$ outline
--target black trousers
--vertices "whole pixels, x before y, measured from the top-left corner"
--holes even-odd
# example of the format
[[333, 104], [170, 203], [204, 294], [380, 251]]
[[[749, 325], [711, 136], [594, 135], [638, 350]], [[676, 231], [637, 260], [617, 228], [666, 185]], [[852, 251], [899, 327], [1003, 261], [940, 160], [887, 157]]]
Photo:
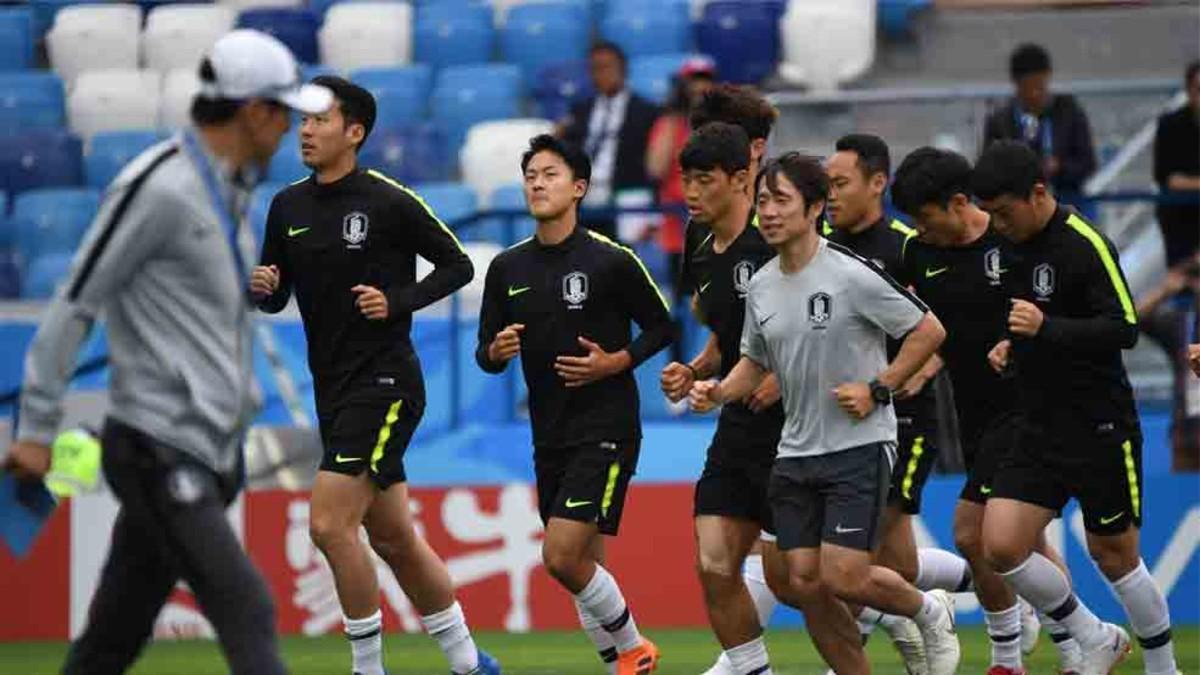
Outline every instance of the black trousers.
[[124, 673], [136, 659], [151, 634], [154, 621], [179, 578], [188, 582], [203, 612], [213, 625], [231, 673], [273, 675], [287, 673], [278, 653], [273, 605], [267, 586], [242, 549], [224, 514], [238, 486], [223, 484], [216, 473], [180, 452], [162, 445], [140, 432], [108, 419], [102, 435], [104, 475], [120, 503], [109, 552], [89, 613], [85, 630], [71, 648], [62, 671], [68, 675], [103, 675]]

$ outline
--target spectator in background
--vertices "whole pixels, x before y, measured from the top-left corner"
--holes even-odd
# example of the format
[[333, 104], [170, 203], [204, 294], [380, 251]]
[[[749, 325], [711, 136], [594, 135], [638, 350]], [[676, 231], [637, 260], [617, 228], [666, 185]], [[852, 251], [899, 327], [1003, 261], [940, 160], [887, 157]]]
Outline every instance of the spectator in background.
[[[632, 92], [626, 84], [627, 62], [624, 52], [611, 42], [598, 42], [590, 51], [590, 69], [596, 95], [572, 107], [570, 115], [559, 126], [560, 137], [584, 150], [593, 164], [592, 179], [583, 204], [584, 208], [607, 209], [615, 207], [618, 193], [629, 190], [641, 190], [652, 196], [651, 182], [646, 172], [645, 159], [650, 130], [659, 114], [654, 104]], [[615, 239], [615, 222], [611, 215], [590, 219], [585, 212], [583, 225]], [[649, 206], [650, 198], [643, 203]]]
[[[650, 132], [646, 163], [647, 174], [658, 183], [657, 202], [661, 205], [680, 205], [685, 201], [679, 155], [691, 132], [689, 119], [690, 110], [714, 85], [716, 74], [715, 63], [705, 55], [686, 60], [673, 80], [673, 89], [663, 115], [658, 118]], [[671, 276], [673, 299], [672, 311], [676, 325], [676, 338], [671, 347], [673, 361], [685, 362], [681, 338], [680, 306], [683, 298], [679, 276], [681, 267], [684, 238], [684, 225], [681, 215], [671, 211], [662, 216], [657, 229], [657, 240], [660, 247], [667, 255]]]
[[1194, 201], [1186, 204], [1161, 204], [1158, 208], [1158, 218], [1166, 250], [1167, 268], [1173, 268], [1192, 257], [1200, 248], [1200, 155], [1200, 59], [1188, 65], [1185, 74], [1185, 85], [1187, 92], [1187, 104], [1175, 111], [1163, 115], [1158, 122], [1154, 151], [1154, 177], [1162, 192], [1190, 193]]
[[1056, 95], [1050, 93], [1051, 63], [1049, 54], [1039, 45], [1025, 44], [1018, 47], [1010, 57], [1010, 73], [1015, 89], [1014, 96], [1009, 102], [992, 112], [986, 121], [983, 143], [983, 149], [996, 140], [1017, 140], [1026, 142], [1041, 157], [1044, 172], [1056, 194], [1066, 196], [1081, 194], [1085, 180], [1097, 169], [1090, 128], [1087, 116], [1074, 97], [1066, 94]]

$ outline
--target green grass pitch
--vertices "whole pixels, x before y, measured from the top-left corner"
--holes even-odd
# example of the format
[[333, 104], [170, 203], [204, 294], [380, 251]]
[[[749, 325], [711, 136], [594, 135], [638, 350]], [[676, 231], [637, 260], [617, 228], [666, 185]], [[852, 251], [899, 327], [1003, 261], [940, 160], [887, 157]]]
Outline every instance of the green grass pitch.
[[[545, 632], [517, 635], [481, 631], [476, 636], [479, 644], [501, 659], [506, 673], [537, 675], [599, 675], [604, 672], [585, 637], [579, 632]], [[218, 675], [226, 672], [215, 643], [204, 641], [155, 643], [149, 648], [130, 675]], [[709, 667], [718, 649], [711, 633], [705, 630], [655, 630], [646, 632], [664, 652], [659, 674], [695, 675]], [[286, 660], [292, 675], [349, 675], [349, 657], [347, 643], [337, 635], [318, 638], [287, 638], [282, 642]], [[426, 636], [389, 634], [385, 637], [386, 661], [391, 675], [442, 674], [448, 672], [441, 654]], [[771, 631], [767, 634], [773, 669], [779, 675], [821, 675], [825, 670], [806, 633], [799, 631]], [[0, 673], [7, 675], [48, 675], [58, 672], [67, 646], [63, 643], [0, 643]], [[960, 632], [965, 656], [959, 673], [985, 673], [988, 663], [989, 650], [982, 627], [963, 628]], [[1176, 648], [1181, 671], [1190, 674], [1200, 673], [1200, 629], [1191, 627], [1175, 629]], [[898, 674], [904, 671], [882, 632], [873, 638], [868, 648], [874, 674]], [[1037, 650], [1026, 663], [1031, 675], [1057, 673], [1054, 648], [1044, 634]], [[1133, 674], [1142, 672], [1140, 653], [1136, 650], [1117, 672]]]

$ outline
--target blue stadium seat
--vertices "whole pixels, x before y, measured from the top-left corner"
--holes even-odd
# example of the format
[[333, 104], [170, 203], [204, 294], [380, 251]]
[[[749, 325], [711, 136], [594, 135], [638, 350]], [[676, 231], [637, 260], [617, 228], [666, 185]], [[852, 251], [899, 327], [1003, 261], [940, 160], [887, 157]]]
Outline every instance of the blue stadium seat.
[[638, 386], [640, 403], [641, 415], [643, 419], [664, 419], [670, 417], [669, 403], [661, 391], [660, 379], [662, 371], [670, 361], [670, 350], [662, 350], [637, 367], [634, 374]]
[[64, 281], [69, 270], [72, 259], [72, 255], [68, 253], [55, 253], [39, 257], [28, 263], [21, 288], [21, 294], [23, 298], [44, 300], [52, 297], [58, 285]]
[[283, 138], [267, 169], [266, 181], [290, 183], [308, 176], [312, 172], [304, 165], [300, 152], [298, 130], [298, 124], [293, 124], [292, 128]]
[[[524, 195], [523, 186], [519, 184], [498, 187], [492, 194], [490, 200], [491, 208], [498, 210], [513, 210], [527, 212], [528, 207]], [[536, 224], [532, 217], [513, 218], [511, 235], [507, 230], [507, 226], [502, 224], [500, 236], [494, 239], [503, 245], [510, 246], [534, 235], [536, 228]]]
[[[17, 253], [11, 248], [0, 248], [0, 299], [14, 299], [20, 297], [20, 268]], [[4, 221], [0, 220], [0, 228]]]
[[904, 38], [911, 37], [913, 28], [913, 17], [919, 11], [931, 5], [931, 0], [878, 0], [877, 11], [880, 25], [888, 36], [895, 38]]
[[316, 77], [322, 75], [338, 75], [337, 71], [327, 66], [320, 64], [301, 64], [300, 67], [302, 80], [306, 82], [310, 81]]
[[420, 64], [406, 67], [358, 69], [350, 73], [350, 79], [370, 91], [376, 97], [377, 111], [376, 125], [380, 127], [398, 127], [421, 121], [426, 117], [428, 98], [432, 82], [432, 71], [428, 65]]
[[590, 34], [589, 17], [585, 8], [577, 5], [553, 3], [534, 3], [514, 6], [509, 10], [504, 28], [501, 33], [501, 53], [504, 61], [518, 65], [522, 71], [529, 87], [533, 87], [542, 68], [552, 62], [567, 60], [579, 60], [586, 57]]
[[435, 125], [428, 123], [398, 128], [377, 128], [373, 130], [360, 153], [359, 161], [362, 166], [376, 169], [405, 184], [427, 183], [447, 180], [450, 176], [453, 158], [446, 152], [443, 134]]
[[588, 62], [584, 60], [551, 63], [542, 69], [534, 86], [533, 95], [538, 105], [541, 118], [555, 120], [561, 119], [569, 113], [571, 105], [593, 95], [594, 91], [591, 80]]
[[163, 138], [158, 131], [145, 130], [143, 131], [125, 131], [103, 132], [94, 135], [89, 142], [87, 152], [84, 158], [84, 172], [87, 185], [102, 190], [108, 186], [126, 164], [144, 150]]
[[492, 8], [486, 5], [454, 2], [436, 2], [417, 6], [414, 30], [414, 51], [415, 61], [428, 64], [434, 68], [459, 65], [486, 63], [491, 60], [496, 40]]
[[278, 192], [287, 187], [285, 183], [261, 183], [252, 192], [247, 211], [247, 217], [255, 235], [255, 241], [260, 247], [265, 238], [266, 221], [272, 199]]
[[630, 60], [628, 80], [630, 88], [636, 93], [660, 105], [665, 103], [670, 93], [672, 79], [677, 73], [682, 65], [690, 55], [681, 53], [677, 54], [639, 57]]
[[100, 200], [100, 192], [92, 188], [52, 188], [28, 191], [16, 197], [13, 207], [13, 217], [18, 223], [17, 246], [23, 258], [27, 261], [52, 253], [70, 253], [75, 250], [95, 216]]
[[453, 228], [455, 223], [474, 214], [478, 208], [477, 196], [471, 188], [462, 183], [450, 182], [441, 182], [437, 183], [427, 183], [414, 186], [413, 190], [423, 198], [440, 220]]
[[22, 134], [0, 136], [0, 190], [11, 194], [34, 188], [79, 185], [82, 177], [81, 146], [80, 140], [64, 131], [33, 131]]
[[631, 3], [619, 7], [610, 6], [601, 24], [601, 33], [604, 38], [619, 45], [630, 59], [639, 56], [669, 54], [689, 51], [691, 46], [692, 29], [686, 6], [681, 5], [678, 9], [671, 3], [661, 5], [651, 2]]
[[765, 3], [725, 0], [706, 4], [702, 18], [696, 27], [697, 49], [715, 59], [720, 79], [739, 83], [756, 83], [773, 73], [779, 57], [779, 40], [778, 17], [772, 7]]
[[33, 11], [27, 7], [5, 7], [0, 10], [0, 71], [19, 70], [31, 68], [34, 58]]
[[238, 16], [237, 27], [256, 29], [273, 35], [290, 48], [298, 61], [305, 63], [315, 63], [319, 61], [316, 35], [319, 23], [315, 14], [308, 9], [277, 7], [263, 7], [243, 10]]
[[100, 4], [107, 0], [30, 0], [29, 5], [33, 11], [33, 34], [35, 41], [42, 38], [52, 25], [55, 16], [59, 9], [68, 5], [87, 4]]
[[454, 157], [462, 144], [467, 130], [476, 123], [490, 120], [511, 118], [518, 116], [519, 99], [521, 94], [521, 74], [518, 67], [510, 64], [490, 64], [492, 65], [458, 66], [445, 68], [438, 74], [431, 101], [431, 108], [436, 111], [436, 120], [445, 135], [448, 149]]
[[48, 71], [28, 71], [20, 72], [0, 73], [0, 134], [26, 133], [31, 129], [60, 129], [66, 126], [64, 87], [58, 76]]

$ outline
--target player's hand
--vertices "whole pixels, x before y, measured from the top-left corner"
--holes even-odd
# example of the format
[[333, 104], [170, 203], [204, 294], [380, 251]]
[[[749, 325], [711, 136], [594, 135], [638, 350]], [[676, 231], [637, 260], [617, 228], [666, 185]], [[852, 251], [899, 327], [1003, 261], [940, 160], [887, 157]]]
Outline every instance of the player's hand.
[[1188, 363], [1193, 373], [1198, 377], [1200, 377], [1200, 343], [1188, 345], [1187, 350]]
[[758, 413], [770, 407], [780, 400], [781, 394], [778, 380], [774, 373], [768, 373], [763, 379], [759, 385], [744, 401], [753, 413]]
[[268, 266], [256, 266], [251, 273], [250, 282], [250, 292], [255, 299], [261, 300], [271, 295], [278, 289], [279, 283], [279, 272], [278, 267], [274, 265]]
[[1037, 335], [1044, 321], [1044, 313], [1034, 304], [1022, 299], [1013, 299], [1008, 319], [1009, 330], [1016, 335], [1032, 337]]
[[670, 362], [662, 371], [660, 379], [661, 387], [664, 394], [672, 403], [677, 403], [687, 397], [694, 381], [694, 371], [686, 365], [678, 362]]
[[608, 353], [595, 343], [581, 336], [577, 341], [588, 352], [586, 356], [556, 356], [555, 370], [565, 381], [568, 388], [580, 387], [623, 371], [630, 365], [630, 359], [627, 352]]
[[898, 400], [903, 400], [915, 397], [921, 393], [931, 378], [926, 375], [923, 372], [919, 371], [912, 376], [898, 389], [893, 394], [894, 398]]
[[51, 468], [51, 448], [40, 443], [29, 441], [16, 441], [9, 448], [8, 453], [4, 460], [3, 468], [19, 480], [32, 481], [41, 481]]
[[988, 361], [995, 372], [1001, 373], [1007, 368], [1010, 362], [1011, 348], [1011, 341], [1006, 339], [994, 346], [989, 352], [988, 357]]
[[719, 405], [719, 382], [715, 380], [701, 380], [693, 383], [688, 396], [690, 409], [695, 413], [702, 414], [710, 412]]
[[872, 396], [870, 387], [867, 383], [857, 382], [841, 384], [832, 391], [840, 407], [852, 417], [861, 420], [871, 413], [875, 407], [875, 402]]
[[357, 295], [355, 304], [365, 318], [372, 320], [383, 320], [389, 317], [389, 308], [386, 296], [382, 291], [374, 287], [360, 284], [352, 287], [351, 291]]
[[488, 359], [497, 364], [506, 363], [520, 353], [521, 347], [520, 334], [525, 328], [524, 324], [510, 324], [498, 333], [496, 335], [488, 347]]

